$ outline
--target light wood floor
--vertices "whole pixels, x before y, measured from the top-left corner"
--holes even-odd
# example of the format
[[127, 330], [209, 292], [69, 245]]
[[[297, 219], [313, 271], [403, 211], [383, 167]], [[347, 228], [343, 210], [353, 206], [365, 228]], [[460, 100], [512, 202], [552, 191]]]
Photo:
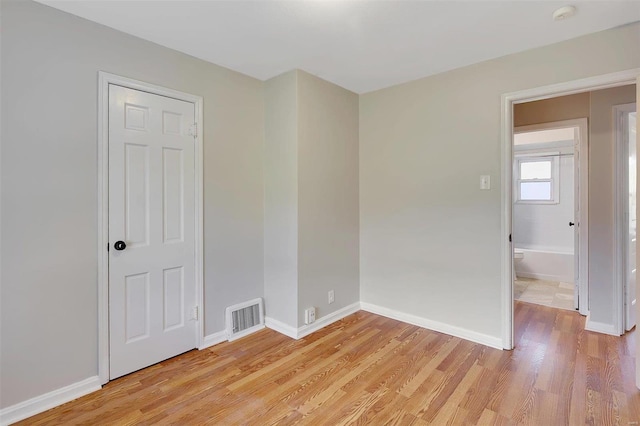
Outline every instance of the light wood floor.
[[297, 342], [270, 330], [264, 330], [232, 343], [226, 343], [201, 351], [193, 351], [109, 383], [100, 391], [26, 420], [23, 424], [85, 424], [98, 425], [121, 424], [249, 425], [294, 424], [335, 425], [341, 424], [454, 425], [478, 424], [583, 425], [637, 424], [640, 419], [640, 394], [634, 385], [633, 335], [617, 338], [584, 331], [584, 318], [573, 312], [516, 302], [516, 350], [500, 351], [361, 311]]

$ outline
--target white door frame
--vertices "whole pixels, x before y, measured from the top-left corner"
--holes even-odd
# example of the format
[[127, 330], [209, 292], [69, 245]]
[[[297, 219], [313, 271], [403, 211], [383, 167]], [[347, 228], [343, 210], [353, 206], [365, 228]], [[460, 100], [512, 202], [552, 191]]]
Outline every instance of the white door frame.
[[614, 227], [615, 231], [614, 238], [614, 271], [615, 307], [616, 329], [619, 335], [624, 334], [627, 327], [626, 312], [626, 291], [628, 239], [628, 218], [627, 214], [629, 199], [627, 191], [629, 185], [625, 181], [628, 177], [628, 142], [623, 139], [623, 115], [636, 111], [636, 103], [614, 105], [613, 110], [615, 144], [614, 167], [616, 171], [614, 207]]
[[195, 178], [195, 260], [196, 300], [199, 311], [196, 332], [195, 347], [201, 347], [204, 336], [203, 293], [203, 139], [202, 135], [203, 111], [203, 98], [198, 96], [99, 71], [98, 76], [98, 237], [98, 373], [102, 384], [109, 382], [109, 260], [107, 247], [108, 241], [109, 207], [108, 200], [109, 192], [108, 137], [109, 85], [113, 84], [149, 93], [176, 99], [194, 104], [196, 125], [194, 174]]
[[579, 215], [574, 218], [579, 234], [579, 246], [578, 253], [573, 253], [578, 264], [577, 276], [574, 281], [578, 283], [579, 296], [580, 300], [579, 311], [584, 316], [588, 315], [588, 223], [588, 195], [589, 177], [588, 172], [589, 158], [588, 141], [589, 137], [588, 130], [588, 118], [582, 118], [535, 124], [514, 128], [513, 134], [519, 133], [543, 130], [550, 130], [566, 128], [578, 128], [578, 144], [574, 146], [574, 188], [578, 189], [575, 193], [580, 195], [576, 204], [575, 200], [574, 210], [579, 210]]
[[533, 101], [630, 84], [635, 84], [637, 76], [640, 75], [640, 68], [576, 80], [503, 94], [501, 98], [501, 219], [501, 234], [502, 242], [501, 249], [502, 327], [502, 339], [504, 348], [509, 350], [514, 348], [513, 285], [512, 278], [512, 252], [509, 236], [512, 232], [512, 163], [513, 151], [512, 147], [513, 133], [513, 104]]

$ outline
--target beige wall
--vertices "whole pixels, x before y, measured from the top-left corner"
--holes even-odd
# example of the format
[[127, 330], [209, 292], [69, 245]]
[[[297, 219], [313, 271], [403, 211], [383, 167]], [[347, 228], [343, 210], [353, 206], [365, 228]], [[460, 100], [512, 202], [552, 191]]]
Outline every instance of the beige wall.
[[[298, 71], [299, 134], [299, 152], [298, 156], [299, 172], [299, 252], [299, 303], [298, 324], [304, 324], [304, 309], [311, 306], [318, 307], [317, 314], [319, 318], [359, 301], [359, 279], [358, 142], [358, 95], [304, 72]], [[335, 302], [329, 306], [327, 296], [329, 290], [335, 290]]]
[[590, 95], [588, 91], [583, 93], [575, 94], [537, 101], [518, 104], [514, 105], [514, 127], [530, 125], [549, 122], [567, 120], [588, 117], [590, 112]]
[[97, 79], [101, 70], [202, 96], [204, 100], [204, 229], [205, 327], [207, 334], [224, 330], [224, 307], [263, 295], [263, 144], [264, 118], [262, 82], [33, 2], [23, 1], [0, 2], [2, 37], [2, 91], [2, 157], [1, 161], [2, 233], [0, 376], [1, 407], [6, 407], [98, 374], [97, 309]]
[[[501, 336], [501, 265], [500, 136], [501, 94], [640, 67], [640, 24], [633, 24], [455, 70], [360, 96], [360, 210], [361, 300], [397, 312], [445, 324], [480, 340], [496, 342]], [[492, 175], [492, 190], [479, 190], [479, 177], [484, 174]]]

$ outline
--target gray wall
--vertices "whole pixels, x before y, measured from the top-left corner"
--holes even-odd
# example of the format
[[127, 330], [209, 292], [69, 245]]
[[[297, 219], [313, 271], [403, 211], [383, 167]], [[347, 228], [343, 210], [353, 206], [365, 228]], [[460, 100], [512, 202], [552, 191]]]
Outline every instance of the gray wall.
[[265, 316], [297, 328], [298, 308], [298, 144], [297, 71], [292, 71], [269, 80], [265, 84], [265, 173], [264, 264]]
[[[265, 293], [266, 315], [293, 328], [304, 326], [304, 309], [315, 305], [318, 319], [349, 305], [359, 300], [358, 181], [358, 95], [299, 70], [294, 70], [265, 82]], [[327, 295], [329, 290], [335, 290], [335, 302], [329, 306]]]
[[[358, 95], [304, 72], [298, 71], [299, 136], [298, 171], [299, 199], [299, 303], [298, 324], [304, 324], [304, 309], [310, 306], [318, 307], [317, 318], [359, 301], [359, 260], [358, 159]], [[335, 293], [335, 302], [329, 306], [327, 298], [328, 291], [333, 289]]]
[[[633, 68], [640, 67], [640, 24], [633, 24], [455, 70], [360, 96], [360, 209], [361, 301], [500, 338], [501, 334], [501, 315], [500, 136], [501, 94]], [[492, 190], [479, 191], [479, 177], [483, 174], [491, 174]]]
[[263, 295], [263, 84], [259, 81], [33, 2], [1, 1], [2, 52], [2, 157], [1, 161], [2, 235], [0, 376], [2, 408], [70, 384], [97, 375], [97, 74], [101, 70], [198, 95], [204, 96], [205, 240], [204, 254], [206, 334], [224, 329], [224, 306]]

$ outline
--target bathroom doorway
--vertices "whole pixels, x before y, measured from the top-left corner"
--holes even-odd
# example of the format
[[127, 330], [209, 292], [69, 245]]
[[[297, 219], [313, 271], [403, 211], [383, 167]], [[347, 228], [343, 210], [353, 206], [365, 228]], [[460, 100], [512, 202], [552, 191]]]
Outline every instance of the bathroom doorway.
[[[587, 294], [581, 287], [581, 273], [580, 250], [581, 230], [586, 228], [586, 218], [581, 218], [582, 207], [586, 205], [586, 180], [582, 182], [580, 171], [581, 147], [586, 153], [587, 141], [587, 119], [583, 118], [514, 127], [513, 150], [513, 196], [514, 299], [565, 310], [581, 310], [581, 294]], [[520, 118], [516, 110], [515, 123]], [[525, 108], [521, 113], [526, 114]]]

